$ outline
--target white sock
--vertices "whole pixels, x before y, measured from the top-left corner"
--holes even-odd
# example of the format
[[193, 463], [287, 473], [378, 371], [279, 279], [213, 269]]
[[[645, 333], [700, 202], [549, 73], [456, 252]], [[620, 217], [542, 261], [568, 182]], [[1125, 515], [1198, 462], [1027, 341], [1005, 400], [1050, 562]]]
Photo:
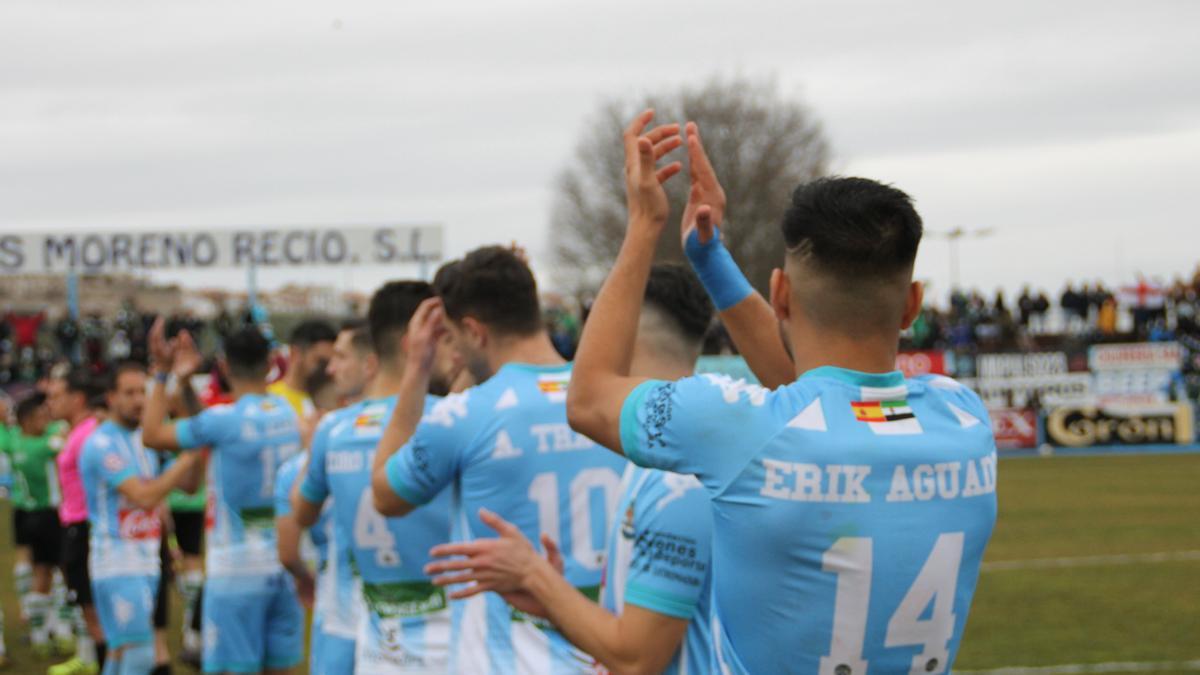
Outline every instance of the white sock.
[[25, 619], [29, 620], [29, 612], [28, 605], [30, 596], [32, 592], [32, 565], [26, 562], [16, 562], [13, 568], [14, 586], [18, 596], [22, 613]]
[[98, 657], [96, 649], [96, 645], [87, 628], [86, 622], [81, 608], [75, 606], [72, 624], [73, 623], [75, 629], [77, 650], [77, 658], [84, 663], [97, 663]]
[[57, 639], [64, 640], [70, 640], [74, 638], [74, 631], [73, 620], [76, 608], [69, 600], [66, 586], [62, 581], [61, 575], [56, 572], [52, 591], [54, 606], [52, 632]]
[[28, 608], [30, 627], [31, 643], [35, 645], [48, 644], [50, 635], [50, 624], [53, 601], [49, 594], [31, 593], [29, 597]]
[[178, 576], [178, 584], [184, 607], [184, 618], [182, 627], [183, 647], [190, 651], [197, 651], [201, 649], [202, 641], [199, 631], [193, 630], [194, 611], [196, 606], [196, 602], [201, 591], [204, 577], [201, 570], [189, 570]]

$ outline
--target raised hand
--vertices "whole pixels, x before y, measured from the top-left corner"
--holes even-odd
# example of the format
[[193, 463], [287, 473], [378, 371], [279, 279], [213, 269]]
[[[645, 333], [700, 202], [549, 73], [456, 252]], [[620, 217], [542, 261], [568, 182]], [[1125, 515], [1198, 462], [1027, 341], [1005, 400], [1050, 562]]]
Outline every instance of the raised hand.
[[654, 117], [654, 111], [650, 109], [639, 114], [625, 130], [623, 137], [625, 152], [625, 168], [627, 203], [630, 222], [660, 226], [666, 222], [669, 214], [669, 205], [666, 193], [662, 186], [664, 182], [681, 171], [683, 165], [679, 162], [673, 162], [661, 168], [657, 168], [657, 161], [682, 144], [682, 140], [679, 136], [679, 125], [674, 123], [658, 126], [643, 134], [646, 127]]
[[432, 372], [437, 352], [437, 345], [446, 331], [443, 320], [444, 312], [441, 298], [434, 297], [427, 299], [420, 304], [409, 323], [408, 328], [404, 336], [409, 366], [414, 367], [427, 374]]
[[173, 367], [175, 356], [175, 343], [166, 339], [166, 326], [164, 318], [160, 316], [155, 321], [148, 335], [148, 343], [152, 364], [163, 373], [169, 373]]
[[692, 229], [697, 229], [701, 243], [706, 244], [712, 239], [714, 228], [722, 225], [726, 204], [726, 196], [713, 169], [703, 145], [696, 122], [688, 122], [686, 128], [690, 186], [688, 201], [681, 222], [681, 240], [685, 243]]
[[196, 373], [202, 366], [204, 360], [189, 332], [184, 329], [173, 341], [174, 361], [172, 372], [177, 378], [185, 379]]

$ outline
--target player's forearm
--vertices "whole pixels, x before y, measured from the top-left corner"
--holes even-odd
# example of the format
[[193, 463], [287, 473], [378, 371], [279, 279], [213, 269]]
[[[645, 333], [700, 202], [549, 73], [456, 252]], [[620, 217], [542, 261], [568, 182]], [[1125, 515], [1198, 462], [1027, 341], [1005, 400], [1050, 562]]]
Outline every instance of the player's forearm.
[[627, 379], [635, 342], [639, 315], [657, 242], [656, 228], [631, 222], [619, 254], [595, 301], [591, 314], [582, 334], [569, 390], [567, 408], [569, 422], [573, 428], [615, 450], [621, 448], [618, 440], [611, 437], [617, 426], [621, 402], [632, 384], [621, 387], [620, 380]]
[[186, 413], [190, 416], [195, 415], [203, 410], [203, 406], [197, 395], [190, 376], [181, 378], [177, 382], [181, 402]]
[[398, 396], [392, 416], [377, 445], [372, 468], [372, 474], [383, 472], [388, 459], [409, 441], [422, 417], [426, 393], [429, 385], [429, 373], [411, 367], [406, 369], [401, 384], [401, 390]]
[[292, 515], [285, 515], [276, 517], [277, 543], [277, 551], [281, 565], [295, 576], [302, 570], [306, 572], [307, 568], [303, 564], [300, 552], [300, 537], [301, 529]]
[[133, 488], [125, 492], [125, 496], [137, 506], [144, 509], [154, 508], [163, 501], [170, 492], [181, 484], [188, 472], [192, 470], [195, 459], [192, 455], [183, 455], [163, 473], [153, 479], [130, 479]]
[[142, 441], [145, 446], [156, 449], [168, 449], [165, 430], [167, 425], [166, 421], [169, 403], [166, 388], [166, 381], [163, 373], [156, 373], [150, 395], [143, 411], [142, 420]]
[[771, 389], [790, 383], [795, 379], [795, 366], [782, 340], [777, 319], [768, 302], [756, 292], [719, 314], [734, 344], [762, 385]]
[[637, 661], [637, 654], [621, 641], [619, 618], [598, 605], [569, 583], [566, 578], [542, 559], [525, 579], [522, 586], [545, 607], [550, 620], [569, 641], [583, 651], [591, 655], [614, 672], [631, 672]]
[[315, 504], [309, 501], [302, 495], [300, 487], [303, 480], [297, 480], [291, 489], [289, 497], [292, 509], [292, 515], [298, 525], [302, 528], [308, 528], [315, 524], [320, 514], [324, 502]]
[[406, 515], [413, 510], [413, 506], [399, 496], [392, 488], [387, 476], [387, 462], [399, 450], [407, 444], [414, 434], [423, 414], [426, 394], [428, 390], [430, 375], [429, 371], [410, 363], [404, 374], [392, 417], [377, 445], [371, 475], [373, 503], [377, 511], [385, 516], [400, 517]]

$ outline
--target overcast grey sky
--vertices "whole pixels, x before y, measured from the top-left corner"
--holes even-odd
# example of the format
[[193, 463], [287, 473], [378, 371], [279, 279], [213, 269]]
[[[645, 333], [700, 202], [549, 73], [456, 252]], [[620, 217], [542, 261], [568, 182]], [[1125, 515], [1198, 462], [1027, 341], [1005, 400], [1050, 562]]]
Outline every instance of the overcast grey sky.
[[[831, 140], [837, 171], [891, 181], [914, 196], [930, 231], [960, 226], [996, 228], [992, 238], [962, 243], [962, 281], [989, 289], [1029, 280], [1056, 292], [1064, 278], [1103, 278], [1114, 284], [1132, 281], [1137, 271], [1166, 278], [1191, 271], [1200, 260], [1200, 230], [1195, 206], [1200, 180], [1200, 2], [734, 2], [383, 2], [174, 2], [6, 0], [0, 7], [0, 230], [187, 228], [247, 225], [442, 222], [451, 255], [501, 239], [525, 242], [543, 276], [549, 271], [547, 238], [553, 182], [600, 101], [667, 89], [717, 73], [775, 77], [784, 93], [805, 101], [822, 121]], [[264, 286], [316, 279], [365, 289], [406, 270], [360, 270], [265, 274]], [[930, 238], [923, 246], [917, 273], [944, 290], [948, 277], [948, 244]], [[187, 283], [242, 286], [240, 274], [176, 276]]]

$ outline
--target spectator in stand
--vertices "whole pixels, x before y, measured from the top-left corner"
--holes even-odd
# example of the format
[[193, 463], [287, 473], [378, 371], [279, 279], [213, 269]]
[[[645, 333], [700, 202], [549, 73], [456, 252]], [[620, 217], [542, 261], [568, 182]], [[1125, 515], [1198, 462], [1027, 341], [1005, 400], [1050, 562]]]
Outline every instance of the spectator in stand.
[[1050, 308], [1050, 301], [1045, 291], [1041, 289], [1034, 304], [1033, 313], [1031, 316], [1031, 326], [1035, 332], [1039, 333], [1045, 331], [1045, 317]]
[[1068, 282], [1060, 298], [1060, 307], [1064, 321], [1066, 332], [1076, 334], [1081, 332], [1086, 324], [1087, 304], [1086, 291], [1082, 292], [1076, 291], [1072, 283]]
[[1022, 289], [1021, 293], [1017, 301], [1017, 322], [1022, 328], [1029, 329], [1031, 318], [1034, 312], [1035, 300], [1031, 293], [1029, 285], [1025, 285]]
[[1103, 300], [1098, 312], [1097, 321], [1097, 332], [1103, 337], [1110, 337], [1116, 334], [1117, 310], [1117, 305], [1115, 300], [1111, 295]]

